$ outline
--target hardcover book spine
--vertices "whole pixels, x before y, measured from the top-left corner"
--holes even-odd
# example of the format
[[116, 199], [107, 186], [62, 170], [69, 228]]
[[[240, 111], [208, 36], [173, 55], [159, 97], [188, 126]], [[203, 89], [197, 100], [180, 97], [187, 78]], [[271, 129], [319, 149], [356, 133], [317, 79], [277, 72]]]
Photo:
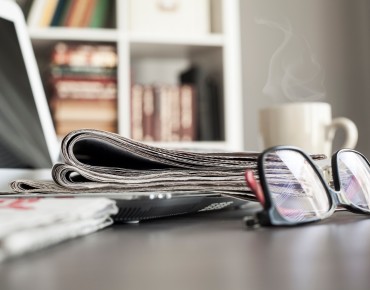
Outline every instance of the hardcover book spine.
[[144, 135], [143, 128], [143, 89], [142, 85], [133, 85], [131, 91], [131, 137], [136, 140], [141, 141], [143, 140], [143, 133]]
[[54, 111], [54, 117], [55, 121], [63, 122], [64, 121], [80, 121], [78, 122], [87, 121], [85, 122], [94, 121], [106, 121], [113, 122], [117, 121], [116, 100], [92, 99], [80, 100], [82, 99], [66, 99], [54, 98], [52, 101], [52, 107]]
[[48, 0], [44, 7], [41, 17], [39, 20], [39, 27], [46, 27], [50, 26], [54, 12], [56, 8], [58, 1], [59, 0]]
[[89, 1], [87, 0], [78, 0], [76, 1], [77, 3], [72, 7], [74, 8], [72, 12], [69, 25], [72, 27], [81, 27], [84, 15], [85, 14], [88, 7]]
[[72, 2], [70, 4], [68, 11], [67, 11], [63, 20], [63, 26], [68, 27], [72, 26], [71, 25], [71, 22], [72, 16], [75, 10], [76, 6], [77, 4], [78, 6], [78, 0], [72, 0]]
[[170, 88], [171, 99], [170, 97], [171, 107], [170, 111], [171, 113], [171, 136], [170, 140], [173, 141], [178, 141], [180, 140], [181, 128], [181, 113], [180, 90], [178, 86], [174, 86]]
[[153, 87], [148, 85], [144, 87], [143, 100], [143, 140], [146, 141], [154, 141], [155, 139], [154, 117], [155, 108], [155, 104]]
[[181, 141], [194, 141], [196, 137], [196, 113], [195, 96], [194, 89], [189, 85], [182, 85], [180, 91], [181, 89]]
[[89, 26], [93, 28], [97, 28], [104, 27], [106, 23], [106, 21], [108, 14], [109, 4], [109, 0], [96, 0], [96, 2], [92, 16], [90, 21]]
[[69, 13], [69, 11], [73, 2], [73, 0], [66, 0], [62, 9], [58, 22], [57, 21], [56, 26], [64, 26], [64, 24], [65, 20]]
[[72, 78], [66, 79], [57, 78], [52, 80], [55, 92], [58, 97], [62, 99], [69, 99], [67, 98], [76, 99], [116, 99], [117, 93], [117, 85], [116, 80], [101, 80]]
[[162, 85], [160, 91], [160, 133], [161, 131], [160, 137], [160, 141], [170, 141], [171, 137], [171, 98], [170, 91], [168, 86]]
[[114, 133], [115, 132], [117, 132], [117, 122], [105, 122], [99, 121], [97, 122], [91, 121], [87, 123], [85, 122], [80, 122], [73, 120], [74, 121], [69, 121], [57, 122], [55, 126], [56, 130], [57, 131], [59, 136], [64, 136], [71, 132], [72, 131], [77, 129], [94, 129], [106, 131]]
[[153, 86], [154, 98], [154, 141], [161, 141], [161, 114], [160, 110], [161, 106], [161, 90], [162, 88], [158, 86]]
[[93, 15], [94, 8], [96, 5], [96, 0], [88, 0], [87, 5], [85, 9], [85, 13], [83, 14], [81, 19], [80, 22], [79, 27], [89, 27], [91, 19]]
[[58, 65], [52, 64], [50, 69], [51, 71], [51, 76], [55, 79], [71, 79], [100, 80], [104, 81], [114, 79], [116, 79], [117, 72], [116, 68], [94, 67], [82, 66], [70, 66]]
[[62, 42], [59, 42], [54, 48], [52, 55], [52, 64], [60, 66], [90, 67], [109, 68], [115, 68], [118, 62], [117, 55], [116, 51], [114, 47], [110, 45], [90, 45], [86, 44], [82, 45], [73, 45]]
[[63, 10], [66, 4], [66, 0], [57, 0], [59, 1], [54, 12], [54, 14], [52, 18], [51, 24], [49, 25], [54, 26], [58, 26], [63, 13]]

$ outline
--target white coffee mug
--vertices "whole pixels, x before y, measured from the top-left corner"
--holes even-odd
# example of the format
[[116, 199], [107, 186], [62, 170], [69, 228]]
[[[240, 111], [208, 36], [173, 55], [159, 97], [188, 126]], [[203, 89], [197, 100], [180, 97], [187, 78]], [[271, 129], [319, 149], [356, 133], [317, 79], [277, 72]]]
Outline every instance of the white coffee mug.
[[264, 148], [280, 145], [290, 145], [299, 147], [311, 154], [322, 153], [328, 156], [332, 155], [332, 145], [336, 130], [341, 127], [345, 132], [345, 141], [341, 148], [349, 148], [353, 149], [356, 146], [358, 138], [358, 131], [356, 126], [351, 120], [343, 117], [332, 119], [331, 108], [330, 104], [322, 102], [303, 102], [301, 103], [291, 103], [272, 106], [260, 110], [259, 117], [260, 131]]

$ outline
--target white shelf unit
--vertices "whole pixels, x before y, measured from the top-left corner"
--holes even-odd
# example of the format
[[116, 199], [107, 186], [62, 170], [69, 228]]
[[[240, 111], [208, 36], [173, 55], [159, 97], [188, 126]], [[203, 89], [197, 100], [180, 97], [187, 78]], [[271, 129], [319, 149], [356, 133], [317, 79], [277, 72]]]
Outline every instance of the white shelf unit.
[[[57, 41], [100, 42], [117, 44], [118, 60], [118, 126], [119, 134], [130, 138], [130, 94], [132, 71], [135, 71], [135, 81], [142, 82], [162, 82], [173, 83], [179, 72], [187, 67], [190, 63], [195, 62], [207, 69], [216, 70], [219, 74], [222, 87], [224, 126], [221, 130], [225, 133], [222, 141], [198, 141], [182, 143], [171, 142], [167, 143], [157, 142], [150, 144], [176, 148], [243, 150], [243, 108], [241, 74], [241, 55], [239, 7], [239, 0], [211, 0], [211, 33], [203, 36], [190, 36], [158, 34], [147, 34], [131, 32], [129, 26], [129, 0], [116, 0], [115, 6], [116, 20], [117, 18], [116, 28], [70, 28], [56, 27], [40, 28], [30, 27], [29, 31], [40, 68], [47, 60], [47, 52]], [[153, 73], [157, 69], [161, 72]], [[156, 79], [159, 75], [163, 79]]]

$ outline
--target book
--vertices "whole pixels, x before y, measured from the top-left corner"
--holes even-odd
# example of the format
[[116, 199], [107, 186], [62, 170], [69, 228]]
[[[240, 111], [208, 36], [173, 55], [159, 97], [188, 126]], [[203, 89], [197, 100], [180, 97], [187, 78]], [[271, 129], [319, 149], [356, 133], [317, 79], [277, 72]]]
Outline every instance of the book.
[[143, 86], [139, 85], [133, 85], [131, 89], [131, 137], [135, 140], [139, 140], [137, 141], [143, 140], [144, 135], [143, 126]]
[[159, 137], [158, 141], [170, 141], [171, 131], [171, 101], [168, 86], [164, 85], [161, 85], [157, 91], [159, 94], [159, 106], [158, 108], [159, 114], [157, 114], [159, 118], [159, 124], [160, 122], [159, 129]]
[[71, 8], [72, 4], [74, 0], [65, 0], [65, 2], [62, 8], [62, 10], [55, 26], [64, 26], [65, 19], [67, 18], [69, 11]]
[[50, 81], [52, 97], [50, 101], [50, 106], [52, 110], [52, 115], [57, 134], [61, 137], [74, 130], [84, 128], [93, 128], [113, 132], [117, 132], [117, 81], [116, 54], [115, 47], [108, 45], [72, 44], [61, 42], [55, 45], [52, 56]]
[[67, 3], [67, 0], [58, 0], [58, 3], [55, 9], [54, 14], [51, 21], [50, 26], [59, 26], [59, 24], [61, 20], [61, 18], [64, 12], [65, 7]]
[[78, 78], [53, 78], [52, 82], [54, 89], [54, 93], [56, 97], [63, 99], [69, 98], [74, 99], [116, 99], [117, 95], [117, 83], [116, 79], [94, 79], [86, 78], [88, 79]]
[[55, 123], [55, 128], [57, 136], [62, 137], [75, 130], [85, 129], [87, 128], [106, 131], [109, 132], [116, 133], [117, 131], [117, 121], [96, 120], [92, 119], [84, 119], [80, 120], [76, 119], [78, 120], [56, 120]]
[[149, 85], [143, 87], [142, 93], [143, 97], [142, 98], [142, 121], [143, 133], [142, 140], [147, 141], [154, 141], [155, 139], [155, 125], [154, 121], [155, 115], [155, 99], [153, 87]]
[[171, 104], [169, 110], [170, 108], [171, 115], [170, 120], [171, 118], [171, 130], [170, 141], [175, 141], [175, 142], [179, 141], [182, 136], [181, 119], [181, 97], [180, 92], [181, 88], [178, 86], [172, 86], [169, 88], [170, 92], [170, 100]]
[[88, 0], [88, 3], [84, 14], [80, 22], [79, 27], [89, 27], [91, 19], [93, 15], [94, 9], [96, 5], [96, 1], [98, 0]]
[[117, 122], [117, 104], [116, 100], [94, 99], [66, 99], [54, 98], [51, 103], [53, 114], [54, 120], [59, 121], [86, 121], [92, 120], [96, 122], [99, 121]]
[[210, 127], [211, 132], [208, 138], [212, 140], [224, 140], [225, 136], [224, 121], [224, 115], [223, 113], [224, 103], [221, 90], [219, 83], [220, 83], [217, 79], [212, 76], [208, 76], [206, 80], [206, 84], [207, 92], [209, 96], [209, 102], [207, 105], [201, 106], [202, 110], [206, 115], [208, 109], [209, 121], [211, 125]]
[[42, 14], [39, 20], [39, 27], [46, 27], [50, 26], [54, 12], [56, 8], [58, 1], [59, 0], [48, 0], [44, 6], [43, 9]]
[[94, 66], [95, 67], [89, 66], [76, 66], [62, 65], [58, 65], [50, 64], [50, 74], [54, 80], [59, 78], [62, 79], [72, 78], [100, 80], [112, 79], [116, 79], [117, 73], [117, 68], [115, 67], [110, 68]]
[[51, 62], [53, 65], [64, 66], [74, 66], [79, 67], [83, 66], [88, 67], [97, 67], [112, 68], [117, 67], [118, 61], [116, 49], [114, 45], [92, 44], [84, 43], [86, 44], [74, 44], [63, 42], [58, 42], [54, 47], [51, 58]]
[[132, 89], [131, 102], [132, 108], [131, 112], [132, 124], [132, 136], [135, 140], [142, 141], [160, 141], [164, 142], [185, 141], [191, 141], [195, 140], [197, 131], [196, 124], [196, 96], [192, 87], [188, 85], [183, 86], [158, 84], [156, 85], [145, 85], [135, 84]]
[[222, 140], [224, 137], [222, 106], [222, 99], [221, 101], [222, 94], [220, 85], [213, 76], [207, 73], [201, 68], [197, 66], [192, 66], [180, 74], [179, 79], [180, 83], [184, 85], [188, 84], [193, 86], [197, 99], [196, 97], [197, 123], [196, 127], [198, 130], [196, 139], [203, 141], [211, 141]]
[[[62, 162], [55, 164], [52, 170], [53, 181], [25, 180], [17, 180], [11, 183], [11, 188], [16, 192], [25, 194], [34, 192], [43, 193], [73, 193], [77, 194], [100, 192], [118, 192], [122, 193], [129, 192], [176, 192], [181, 191], [214, 192], [240, 197], [251, 200], [257, 200], [244, 181], [244, 174], [247, 169], [251, 170], [257, 175], [257, 166], [258, 152], [194, 152], [182, 150], [174, 150], [153, 146], [127, 138], [117, 134], [98, 130], [85, 129], [71, 132], [63, 138], [61, 145]], [[326, 159], [326, 155], [311, 155], [314, 160]]]
[[31, 6], [27, 19], [27, 23], [29, 27], [38, 27], [41, 19], [42, 15], [44, 9], [47, 4], [47, 0], [34, 0]]
[[52, 114], [54, 122], [56, 133], [59, 136], [63, 136], [74, 130], [85, 128], [91, 128], [113, 132], [117, 132], [117, 103], [115, 99], [72, 99], [68, 98], [64, 99], [58, 98], [54, 98], [51, 103]]
[[78, 5], [78, 1], [76, 0], [71, 0], [70, 4], [67, 11], [66, 12], [62, 21], [61, 27], [62, 26], [69, 27], [70, 25], [71, 18], [74, 10], [75, 10], [75, 6]]
[[106, 26], [106, 22], [108, 17], [109, 4], [110, 0], [96, 0], [96, 1], [91, 18], [88, 26], [92, 27], [93, 28], [101, 28]]
[[74, 0], [77, 2], [76, 5], [73, 6], [73, 11], [71, 11], [70, 21], [68, 22], [68, 26], [73, 27], [82, 27], [83, 21], [86, 14], [90, 10], [88, 9], [90, 2], [89, 4], [89, 0]]
[[31, 252], [59, 243], [68, 239], [75, 238], [95, 232], [108, 226], [113, 223], [111, 216], [117, 214], [118, 210], [115, 201], [105, 198], [47, 198], [49, 199], [30, 197], [32, 198], [0, 198], [0, 261]]
[[196, 138], [197, 127], [196, 122], [196, 118], [197, 114], [196, 110], [195, 93], [193, 87], [189, 85], [184, 85], [180, 87], [180, 98], [181, 106], [180, 104], [181, 114], [180, 122], [181, 140], [184, 141], [194, 141]]

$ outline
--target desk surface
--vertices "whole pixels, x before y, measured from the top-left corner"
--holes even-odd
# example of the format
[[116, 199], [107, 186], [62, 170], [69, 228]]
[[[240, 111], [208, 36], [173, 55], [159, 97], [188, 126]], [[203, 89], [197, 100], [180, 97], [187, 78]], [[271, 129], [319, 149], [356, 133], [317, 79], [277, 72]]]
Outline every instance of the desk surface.
[[0, 290], [17, 289], [60, 290], [73, 289], [85, 290], [104, 289], [110, 290], [123, 289], [243, 289], [301, 289], [322, 289], [329, 290], [370, 289], [370, 218], [346, 212], [337, 213], [326, 221], [301, 227], [287, 228], [262, 228], [248, 231], [242, 224], [243, 211], [237, 210], [164, 219], [138, 224], [117, 225], [85, 237], [66, 242], [48, 249], [0, 264]]

